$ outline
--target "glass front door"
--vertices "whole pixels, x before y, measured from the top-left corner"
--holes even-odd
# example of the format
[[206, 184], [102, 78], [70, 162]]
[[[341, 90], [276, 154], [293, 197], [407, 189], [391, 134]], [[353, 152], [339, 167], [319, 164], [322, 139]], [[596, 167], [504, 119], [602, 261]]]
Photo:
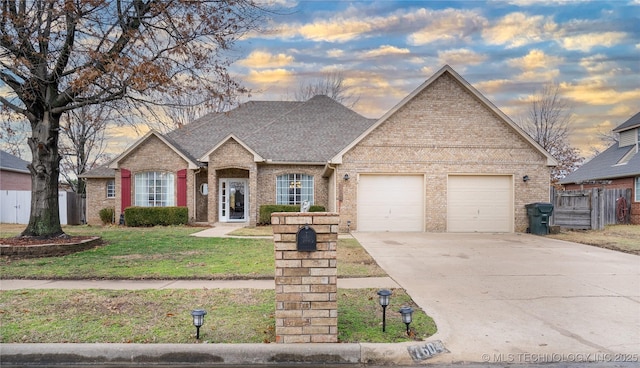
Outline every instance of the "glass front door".
[[220, 179], [219, 202], [219, 217], [221, 222], [245, 222], [248, 208], [247, 181], [246, 179]]

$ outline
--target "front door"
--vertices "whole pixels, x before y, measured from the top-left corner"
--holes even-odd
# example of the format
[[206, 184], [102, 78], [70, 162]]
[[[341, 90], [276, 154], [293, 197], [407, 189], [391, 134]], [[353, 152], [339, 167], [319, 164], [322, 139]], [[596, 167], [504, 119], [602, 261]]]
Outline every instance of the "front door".
[[221, 222], [245, 222], [247, 217], [248, 204], [247, 181], [246, 179], [220, 179], [219, 202], [219, 218]]

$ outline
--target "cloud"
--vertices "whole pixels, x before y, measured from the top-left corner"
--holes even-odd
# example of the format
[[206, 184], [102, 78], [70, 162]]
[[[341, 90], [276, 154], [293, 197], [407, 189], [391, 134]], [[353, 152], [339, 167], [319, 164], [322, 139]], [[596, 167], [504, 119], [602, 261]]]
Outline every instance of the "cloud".
[[504, 45], [508, 48], [518, 47], [532, 43], [539, 42], [552, 38], [553, 33], [557, 31], [558, 25], [549, 17], [538, 15], [531, 15], [520, 12], [511, 13], [496, 21], [495, 24], [483, 29], [482, 35], [486, 42], [496, 45]]
[[307, 39], [315, 41], [340, 42], [345, 42], [357, 38], [364, 33], [372, 31], [374, 27], [370, 21], [357, 19], [346, 19], [339, 17], [333, 19], [316, 21], [312, 23], [300, 26], [297, 31], [302, 36]]
[[448, 64], [454, 66], [458, 66], [458, 69], [463, 68], [468, 65], [475, 65], [479, 64], [483, 62], [487, 59], [487, 56], [483, 54], [479, 54], [469, 49], [464, 48], [462, 49], [457, 49], [449, 50], [438, 52], [438, 57], [440, 60], [441, 64]]
[[247, 80], [255, 84], [277, 83], [287, 82], [291, 81], [293, 76], [292, 72], [285, 69], [280, 68], [276, 69], [261, 70], [259, 71], [255, 70], [251, 70], [248, 75]]
[[595, 47], [611, 47], [622, 42], [622, 40], [626, 37], [626, 33], [620, 32], [607, 32], [597, 33], [587, 33], [574, 36], [562, 37], [559, 39], [559, 43], [567, 50], [575, 50], [584, 52], [588, 52]]
[[338, 58], [344, 55], [344, 50], [338, 49], [329, 49], [331, 50], [327, 50], [327, 56], [334, 58]]
[[362, 55], [363, 57], [372, 58], [390, 55], [409, 54], [410, 50], [407, 48], [400, 48], [390, 45], [383, 45], [375, 49], [364, 52]]
[[547, 55], [544, 51], [537, 49], [533, 49], [526, 55], [520, 58], [516, 58], [508, 60], [507, 63], [510, 66], [518, 68], [522, 70], [540, 69], [554, 67], [564, 62], [564, 58], [560, 57], [553, 56]]
[[421, 9], [409, 18], [416, 18], [422, 23], [428, 24], [418, 31], [413, 33], [408, 36], [408, 43], [414, 45], [422, 45], [438, 41], [450, 41], [459, 40], [470, 41], [472, 35], [488, 25], [488, 20], [476, 12], [469, 10], [448, 9], [436, 11], [424, 9]]
[[496, 79], [492, 80], [481, 81], [474, 84], [474, 87], [483, 92], [483, 94], [493, 94], [501, 91], [505, 85], [509, 84], [511, 81], [507, 79]]
[[246, 58], [237, 62], [239, 64], [251, 68], [280, 68], [291, 64], [295, 59], [293, 56], [287, 55], [283, 53], [276, 54], [272, 54], [266, 51], [258, 50], [254, 51]]
[[600, 78], [606, 76], [614, 76], [618, 72], [623, 69], [615, 62], [610, 60], [606, 55], [602, 54], [596, 54], [596, 55], [585, 57], [580, 60], [579, 65], [587, 71], [590, 76], [595, 76]]
[[640, 98], [640, 89], [636, 89], [628, 91], [619, 91], [614, 89], [608, 85], [601, 79], [588, 79], [579, 83], [573, 84], [566, 82], [560, 83], [560, 90], [563, 95], [577, 102], [594, 105], [612, 105], [628, 103], [636, 103]]

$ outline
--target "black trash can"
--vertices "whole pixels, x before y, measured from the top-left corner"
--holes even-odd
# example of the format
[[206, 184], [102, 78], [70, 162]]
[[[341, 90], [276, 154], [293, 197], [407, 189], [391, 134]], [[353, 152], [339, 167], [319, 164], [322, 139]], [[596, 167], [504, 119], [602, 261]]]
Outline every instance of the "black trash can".
[[546, 203], [538, 202], [534, 203], [526, 204], [527, 213], [529, 220], [529, 232], [533, 234], [540, 235], [545, 235], [549, 234], [550, 218], [552, 214], [553, 210], [553, 203]]

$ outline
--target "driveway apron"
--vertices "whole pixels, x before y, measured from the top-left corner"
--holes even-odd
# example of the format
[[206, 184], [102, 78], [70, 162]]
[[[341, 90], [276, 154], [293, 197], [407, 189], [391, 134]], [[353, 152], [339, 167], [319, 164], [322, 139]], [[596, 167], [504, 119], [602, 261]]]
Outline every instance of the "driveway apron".
[[450, 352], [433, 359], [442, 362], [480, 362], [543, 363], [553, 361], [637, 361], [640, 350], [640, 257], [619, 252], [527, 234], [480, 234], [364, 232], [353, 232], [354, 236], [379, 264], [413, 299], [425, 312], [433, 317], [438, 327], [438, 333], [432, 338], [441, 340]]

